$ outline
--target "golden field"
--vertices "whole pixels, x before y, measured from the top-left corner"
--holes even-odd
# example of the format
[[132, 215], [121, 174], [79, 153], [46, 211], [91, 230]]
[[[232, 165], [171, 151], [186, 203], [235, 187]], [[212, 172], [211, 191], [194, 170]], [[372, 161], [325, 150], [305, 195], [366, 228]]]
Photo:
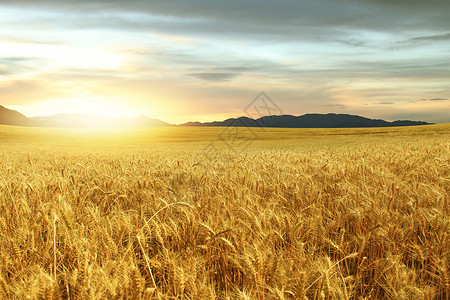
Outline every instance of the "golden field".
[[[233, 140], [223, 133], [224, 128], [148, 128], [93, 131], [89, 130], [30, 128], [0, 126], [0, 298], [5, 299], [450, 299], [450, 124], [415, 127], [358, 129], [240, 129]], [[218, 137], [224, 137], [239, 154], [228, 149]]]

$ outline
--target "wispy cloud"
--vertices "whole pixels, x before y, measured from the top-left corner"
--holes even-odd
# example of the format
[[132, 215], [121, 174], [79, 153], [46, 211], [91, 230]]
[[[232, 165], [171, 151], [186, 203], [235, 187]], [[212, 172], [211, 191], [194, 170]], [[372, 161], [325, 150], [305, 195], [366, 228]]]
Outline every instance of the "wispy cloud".
[[327, 104], [323, 106], [330, 107], [336, 109], [347, 109], [348, 107], [348, 105], [342, 104]]
[[426, 99], [421, 99], [410, 101], [413, 102], [436, 102], [447, 101], [450, 99], [444, 98], [430, 98]]
[[206, 81], [213, 82], [227, 81], [237, 76], [239, 74], [233, 73], [191, 73], [187, 75]]
[[420, 42], [439, 41], [446, 41], [450, 40], [450, 32], [448, 33], [435, 35], [421, 36], [412, 38], [407, 41], [409, 42]]

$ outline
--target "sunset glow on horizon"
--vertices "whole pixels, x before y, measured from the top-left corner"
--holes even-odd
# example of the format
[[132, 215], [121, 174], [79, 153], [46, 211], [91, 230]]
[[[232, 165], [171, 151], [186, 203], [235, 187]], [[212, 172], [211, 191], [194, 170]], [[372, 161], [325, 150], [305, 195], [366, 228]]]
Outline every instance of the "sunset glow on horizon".
[[450, 122], [450, 23], [447, 14], [450, 8], [449, 2], [436, 0], [424, 3], [417, 1], [394, 3], [382, 0], [373, 1], [357, 0], [249, 1], [244, 4], [237, 1], [208, 2], [199, 0], [191, 1], [64, 1], [45, 0], [38, 3], [31, 1], [0, 1], [0, 104], [31, 117], [68, 113], [130, 118], [142, 115], [177, 124], [190, 121], [211, 121], [244, 115], [243, 110], [261, 91], [265, 91], [286, 114], [299, 115], [309, 113], [348, 113], [389, 120], [410, 119], [437, 123]]

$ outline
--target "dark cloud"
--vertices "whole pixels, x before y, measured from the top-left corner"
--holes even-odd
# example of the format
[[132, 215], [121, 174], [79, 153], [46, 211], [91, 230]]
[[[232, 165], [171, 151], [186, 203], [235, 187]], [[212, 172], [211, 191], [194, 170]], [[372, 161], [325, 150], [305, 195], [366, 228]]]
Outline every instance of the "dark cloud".
[[117, 1], [113, 0], [101, 1], [46, 0], [42, 1], [9, 1], [1, 0], [0, 5], [14, 6], [24, 8], [50, 8], [55, 11], [71, 10], [69, 14], [65, 14], [65, 24], [83, 28], [95, 27], [131, 30], [152, 30], [171, 33], [182, 33], [209, 34], [234, 37], [239, 36], [256, 38], [261, 37], [271, 37], [275, 40], [280, 37], [288, 37], [292, 40], [339, 40], [358, 44], [362, 42], [354, 39], [346, 40], [348, 31], [370, 30], [377, 32], [410, 30], [415, 27], [425, 30], [441, 30], [450, 26], [448, 15], [450, 8], [450, 1], [386, 1], [352, 0], [307, 0], [303, 1], [285, 0], [278, 1], [258, 0], [251, 0], [244, 2], [235, 0], [223, 1], [196, 0], [188, 1], [181, 0], [171, 1]]
[[227, 81], [237, 76], [239, 74], [235, 73], [191, 73], [187, 75], [206, 81], [213, 82]]

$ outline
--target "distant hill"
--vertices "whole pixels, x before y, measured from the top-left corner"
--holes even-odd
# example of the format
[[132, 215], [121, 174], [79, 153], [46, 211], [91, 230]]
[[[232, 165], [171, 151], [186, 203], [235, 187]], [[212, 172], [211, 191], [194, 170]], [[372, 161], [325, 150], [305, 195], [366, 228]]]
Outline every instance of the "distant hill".
[[389, 122], [384, 120], [372, 119], [355, 115], [330, 113], [328, 114], [307, 114], [299, 116], [285, 115], [267, 116], [256, 119], [246, 117], [232, 118], [222, 121], [208, 122], [204, 123], [198, 122], [190, 122], [180, 125], [183, 126], [224, 126], [247, 127], [273, 127], [296, 128], [345, 128], [368, 127], [385, 127], [404, 126], [425, 125], [432, 124], [427, 122], [417, 121], [412, 121], [406, 120]]
[[8, 109], [0, 105], [0, 124], [6, 125], [27, 126], [36, 126], [36, 123], [22, 114], [16, 111]]
[[157, 119], [153, 119], [145, 116], [141, 116], [136, 118], [126, 119], [128, 118], [118, 118], [89, 115], [65, 114], [58, 114], [53, 116], [43, 117], [37, 117], [31, 118], [40, 124], [46, 124], [47, 126], [66, 127], [143, 127], [166, 126], [170, 126], [170, 124]]

